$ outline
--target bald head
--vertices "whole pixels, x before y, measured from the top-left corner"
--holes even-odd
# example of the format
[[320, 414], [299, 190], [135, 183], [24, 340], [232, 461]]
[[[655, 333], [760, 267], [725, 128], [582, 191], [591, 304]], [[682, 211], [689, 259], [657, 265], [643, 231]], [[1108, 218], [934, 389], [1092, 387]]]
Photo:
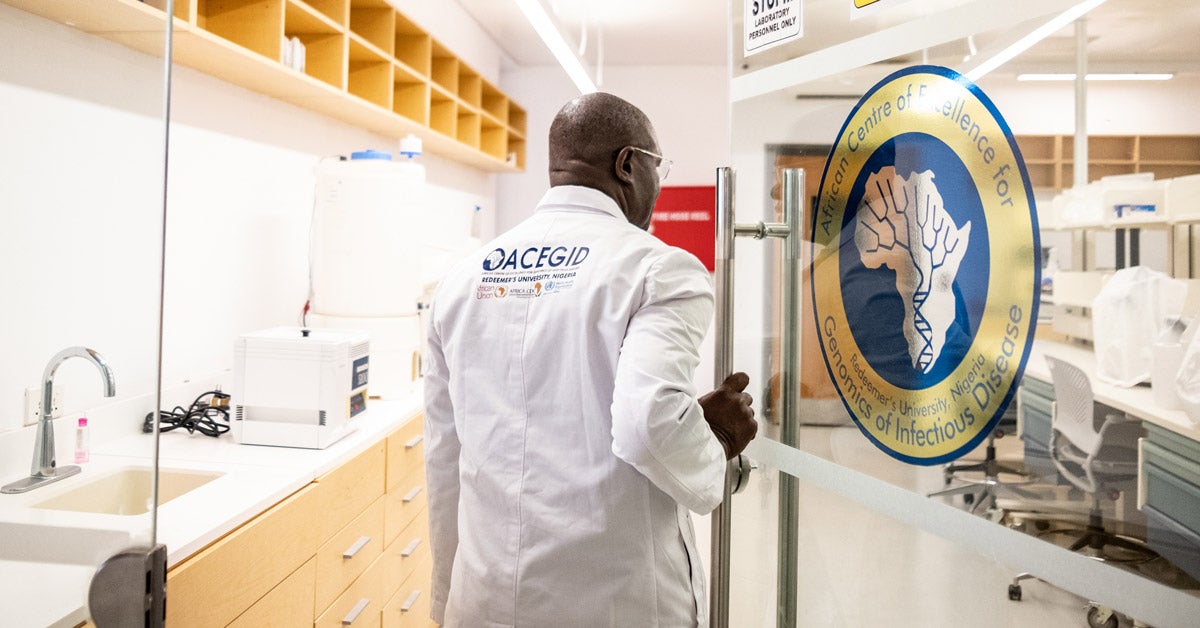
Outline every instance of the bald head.
[[549, 136], [549, 172], [551, 185], [580, 185], [598, 189], [616, 200], [629, 220], [642, 228], [646, 228], [659, 188], [654, 168], [657, 164], [654, 158], [629, 148], [633, 147], [656, 153], [660, 152], [654, 130], [647, 116], [634, 105], [616, 96], [606, 93], [592, 93], [575, 98], [562, 108], [551, 125]]

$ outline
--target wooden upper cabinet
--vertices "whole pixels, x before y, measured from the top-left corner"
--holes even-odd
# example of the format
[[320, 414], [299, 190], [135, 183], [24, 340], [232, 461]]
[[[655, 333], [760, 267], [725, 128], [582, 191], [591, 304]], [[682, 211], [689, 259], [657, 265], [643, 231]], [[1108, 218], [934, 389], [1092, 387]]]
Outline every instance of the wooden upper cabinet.
[[[525, 164], [525, 115], [520, 108], [450, 50], [385, 0], [176, 0], [174, 12], [174, 62], [378, 134], [400, 139], [411, 133], [423, 138], [426, 151], [490, 172], [519, 172]], [[164, 49], [165, 0], [0, 0], [5, 3], [159, 57]], [[284, 62], [295, 57], [293, 40], [303, 47], [304, 64]]]

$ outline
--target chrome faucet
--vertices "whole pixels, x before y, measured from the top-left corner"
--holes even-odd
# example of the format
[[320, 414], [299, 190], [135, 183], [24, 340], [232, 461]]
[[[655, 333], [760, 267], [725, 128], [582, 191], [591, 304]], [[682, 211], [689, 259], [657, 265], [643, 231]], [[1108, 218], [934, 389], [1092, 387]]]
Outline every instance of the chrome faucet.
[[83, 358], [93, 363], [99, 369], [104, 381], [105, 397], [115, 396], [115, 380], [109, 367], [101, 355], [92, 349], [80, 346], [73, 346], [60, 351], [51, 358], [44, 370], [42, 379], [43, 385], [41, 411], [36, 434], [30, 477], [0, 487], [0, 493], [22, 493], [76, 474], [81, 471], [79, 466], [56, 467], [55, 439], [52, 421], [53, 403], [53, 381], [55, 372], [62, 363], [72, 357]]

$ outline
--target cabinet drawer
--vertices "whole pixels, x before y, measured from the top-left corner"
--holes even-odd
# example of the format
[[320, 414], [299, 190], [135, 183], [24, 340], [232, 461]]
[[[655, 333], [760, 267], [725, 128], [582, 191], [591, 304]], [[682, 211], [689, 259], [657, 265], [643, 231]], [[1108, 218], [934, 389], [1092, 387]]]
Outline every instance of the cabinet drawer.
[[1195, 535], [1200, 536], [1200, 464], [1182, 457], [1157, 445], [1153, 441], [1147, 440], [1142, 442], [1142, 458], [1141, 469], [1145, 493], [1142, 497], [1144, 505], [1171, 519], [1177, 524]]
[[[1187, 437], [1149, 422], [1144, 422], [1149, 440], [1155, 444], [1190, 461], [1200, 461], [1200, 443]], [[1200, 469], [1200, 462], [1196, 462], [1197, 468]]]
[[419, 564], [430, 556], [427, 516], [422, 512], [398, 535], [396, 540], [385, 548], [384, 556], [380, 557], [378, 570], [385, 587], [384, 594], [389, 597], [394, 593], [401, 584], [413, 574]]
[[373, 564], [367, 571], [350, 585], [314, 622], [314, 628], [342, 628], [346, 626], [353, 628], [379, 628], [382, 608], [385, 601], [382, 583], [375, 573], [375, 568]]
[[419, 415], [414, 417], [387, 437], [387, 461], [386, 488], [390, 491], [403, 482], [404, 478], [413, 470], [423, 466], [424, 437], [423, 432], [423, 416]]
[[1052, 383], [1043, 381], [1032, 377], [1027, 376], [1022, 378], [1020, 385], [1021, 388], [1048, 400], [1053, 400], [1055, 396], [1054, 388]]
[[405, 527], [406, 527], [425, 509], [427, 501], [426, 497], [425, 472], [423, 467], [417, 467], [394, 488], [390, 489], [386, 497], [384, 538], [387, 544], [391, 544]]
[[316, 569], [316, 559], [310, 559], [229, 625], [232, 628], [287, 628], [311, 624], [313, 620], [314, 596], [314, 585]]
[[[223, 538], [171, 569], [168, 575], [168, 588], [172, 595], [167, 606], [167, 624], [174, 628], [192, 626], [226, 626], [312, 557], [318, 544], [317, 530], [308, 523], [317, 520], [321, 512], [321, 500], [314, 484], [310, 484]], [[219, 594], [214, 594], [214, 587], [219, 587]]]
[[1021, 393], [1021, 397], [1023, 406], [1029, 409], [1035, 410], [1048, 417], [1051, 416], [1053, 399], [1052, 397], [1044, 397], [1030, 389], [1022, 386]]
[[384, 607], [382, 614], [382, 628], [406, 628], [419, 626], [423, 628], [435, 625], [429, 618], [430, 609], [431, 557], [426, 556], [416, 567], [414, 571], [405, 581]]
[[318, 612], [324, 609], [357, 577], [364, 572], [383, 551], [385, 543], [383, 535], [384, 499], [379, 497], [370, 507], [317, 550], [316, 590], [315, 597]]
[[1021, 431], [1020, 436], [1022, 440], [1035, 442], [1042, 449], [1048, 450], [1051, 439], [1052, 429], [1052, 417], [1050, 413], [1044, 413], [1026, 404], [1022, 404], [1021, 413]]
[[319, 538], [323, 542], [341, 530], [384, 493], [385, 441], [381, 440], [340, 467], [319, 478], [316, 483], [320, 494], [321, 508], [319, 516], [313, 519]]

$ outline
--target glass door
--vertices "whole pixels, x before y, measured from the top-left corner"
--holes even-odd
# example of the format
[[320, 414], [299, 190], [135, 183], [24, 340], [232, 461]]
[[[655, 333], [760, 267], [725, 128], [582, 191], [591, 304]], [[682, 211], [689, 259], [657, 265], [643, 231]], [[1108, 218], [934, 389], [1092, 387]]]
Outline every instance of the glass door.
[[0, 191], [0, 223], [6, 244], [0, 248], [0, 293], [4, 293], [4, 351], [0, 363], [0, 551], [0, 602], [6, 626], [75, 626], [90, 618], [89, 592], [99, 565], [124, 549], [154, 545], [157, 489], [156, 432], [143, 433], [143, 423], [157, 402], [165, 158], [165, 53], [169, 2], [1, 0], [0, 9]]
[[[1093, 344], [1054, 333], [1042, 288], [1042, 241], [1072, 241], [1044, 216], [1059, 190], [1028, 177], [1043, 165], [1021, 158], [1033, 136], [1047, 136], [1049, 110], [1075, 106], [1072, 91], [1036, 106], [1026, 101], [1047, 93], [1018, 87], [1012, 55], [1021, 51], [1043, 63], [1070, 38], [1079, 16], [1105, 24], [1122, 3], [942, 1], [733, 1], [731, 7], [733, 168], [718, 178], [718, 203], [724, 201], [731, 244], [724, 252], [718, 209], [718, 339], [717, 380], [730, 368], [749, 372], [760, 419], [759, 437], [745, 452], [757, 470], [713, 517], [713, 627], [844, 626], [1190, 625], [1200, 608], [1195, 557], [1200, 544], [1180, 513], [1197, 511], [1193, 469], [1198, 434], [1180, 414], [1147, 410], [1141, 390], [1121, 391], [1096, 380]], [[1067, 444], [1066, 405], [1074, 405], [1120, 452]], [[1067, 388], [1055, 356], [1083, 369], [1084, 384]], [[737, 296], [722, 313], [722, 289]], [[1076, 400], [1093, 381], [1089, 402]]]

